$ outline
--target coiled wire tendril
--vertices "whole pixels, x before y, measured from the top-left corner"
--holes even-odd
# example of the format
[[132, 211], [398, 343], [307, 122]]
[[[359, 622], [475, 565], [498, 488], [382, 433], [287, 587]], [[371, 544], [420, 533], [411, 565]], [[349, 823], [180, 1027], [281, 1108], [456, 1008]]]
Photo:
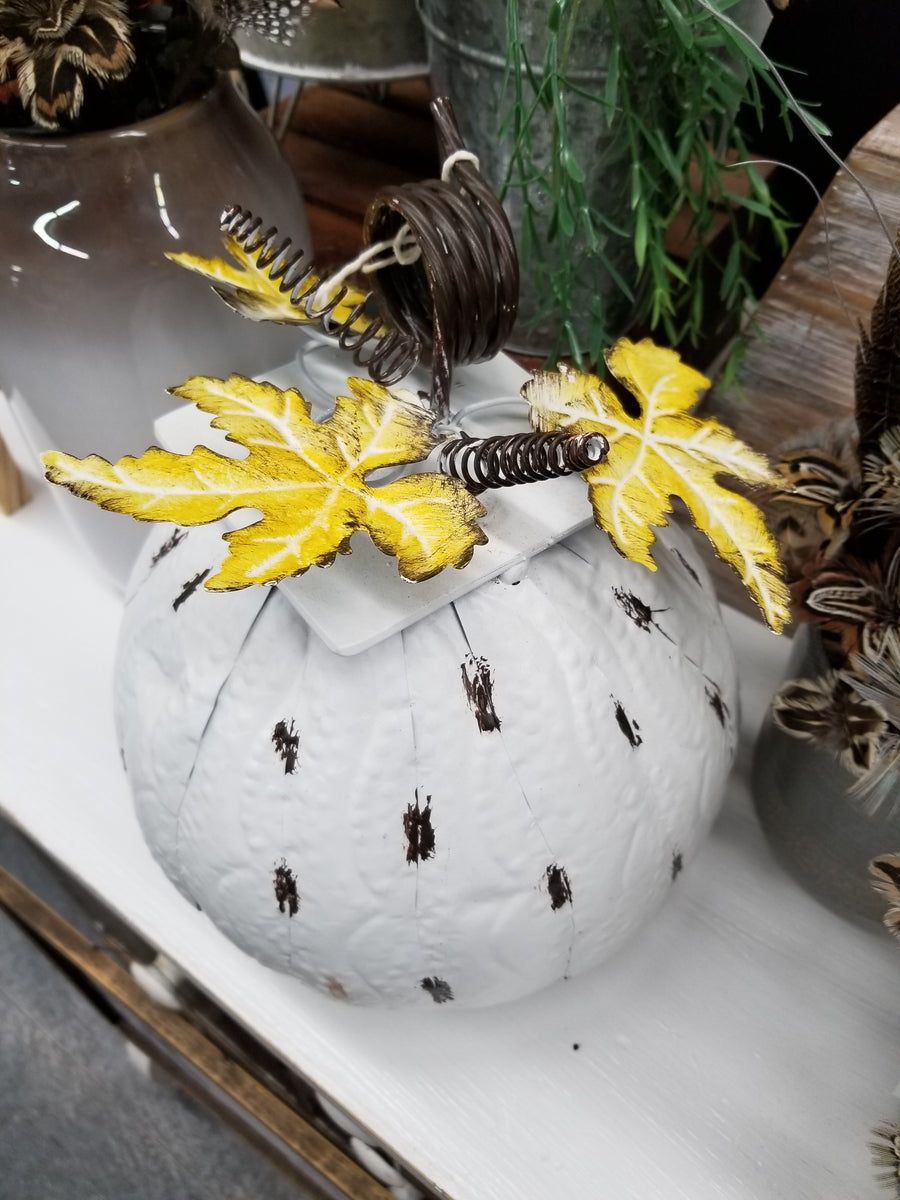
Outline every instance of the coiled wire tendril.
[[[519, 265], [514, 241], [504, 210], [471, 161], [455, 161], [447, 181], [433, 180], [408, 184], [377, 194], [366, 213], [364, 228], [367, 243], [392, 239], [405, 222], [422, 254], [412, 265], [390, 265], [379, 271], [373, 281], [373, 296], [386, 324], [411, 343], [431, 352], [432, 384], [431, 402], [439, 417], [447, 416], [453, 365], [490, 360], [505, 346], [515, 321], [518, 303]], [[442, 161], [464, 148], [449, 100], [440, 97], [431, 104]]]
[[[269, 278], [310, 323], [333, 335], [342, 349], [352, 354], [353, 363], [386, 386], [394, 385], [411, 372], [418, 363], [421, 348], [387, 325], [380, 317], [366, 313], [367, 297], [354, 306], [339, 323], [331, 315], [347, 294], [348, 288], [343, 286], [325, 301], [320, 301], [321, 279], [313, 262], [304, 263], [304, 250], [291, 251], [291, 240], [285, 237], [279, 244], [277, 228], [262, 230], [263, 222], [249, 211], [238, 206], [230, 206], [223, 211], [220, 220], [220, 231], [234, 238], [259, 269], [267, 273]], [[224, 289], [215, 288], [217, 292], [227, 303], [231, 295]]]
[[600, 433], [571, 434], [555, 431], [544, 433], [502, 435], [484, 438], [463, 437], [446, 442], [442, 447], [438, 464], [441, 471], [463, 481], [472, 492], [555, 478], [585, 470], [605, 460], [609, 450], [608, 440]]
[[[421, 251], [415, 261], [386, 263], [374, 274], [372, 291], [338, 322], [333, 313], [349, 292], [342, 284], [323, 300], [320, 293], [329, 291], [310, 262], [303, 266], [303, 251], [292, 252], [289, 238], [279, 242], [276, 228], [262, 231], [262, 220], [236, 205], [225, 209], [220, 220], [221, 231], [231, 236], [301, 312], [304, 319], [335, 337], [341, 348], [352, 354], [354, 364], [387, 387], [407, 376], [423, 357], [430, 354], [432, 378], [431, 404], [439, 418], [447, 418], [453, 366], [492, 359], [505, 345], [514, 324], [518, 307], [519, 267], [514, 240], [504, 211], [472, 162], [453, 157], [465, 149], [448, 99], [440, 98], [431, 103], [442, 161], [450, 160], [447, 178], [407, 184], [377, 194], [367, 209], [363, 235], [368, 246], [394, 239], [404, 229], [407, 242]], [[224, 290], [216, 289], [226, 302], [230, 298]], [[378, 314], [368, 311], [370, 299]]]

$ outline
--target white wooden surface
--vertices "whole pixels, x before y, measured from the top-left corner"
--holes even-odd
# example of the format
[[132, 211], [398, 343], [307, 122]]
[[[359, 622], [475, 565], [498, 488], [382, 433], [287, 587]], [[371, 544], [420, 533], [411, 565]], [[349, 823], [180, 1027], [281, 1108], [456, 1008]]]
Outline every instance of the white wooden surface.
[[258, 966], [235, 950], [168, 883], [143, 846], [131, 808], [111, 724], [110, 684], [120, 600], [95, 579], [82, 553], [71, 545], [48, 496], [42, 491], [16, 516], [0, 520], [0, 807], [41, 845], [176, 962], [218, 1002], [441, 1190], [458, 1200], [875, 1200], [884, 1194], [873, 1180], [866, 1143], [871, 1124], [897, 1113], [892, 1091], [900, 1075], [900, 948], [877, 929], [857, 928], [820, 908], [772, 863], [751, 812], [747, 785], [750, 740], [782, 665], [787, 647], [741, 615], [729, 616], [742, 668], [744, 744], [723, 813], [707, 845], [679, 879], [668, 907], [640, 937], [595, 976], [567, 983], [511, 1007], [465, 1014], [444, 1006], [404, 1013], [349, 1008]]

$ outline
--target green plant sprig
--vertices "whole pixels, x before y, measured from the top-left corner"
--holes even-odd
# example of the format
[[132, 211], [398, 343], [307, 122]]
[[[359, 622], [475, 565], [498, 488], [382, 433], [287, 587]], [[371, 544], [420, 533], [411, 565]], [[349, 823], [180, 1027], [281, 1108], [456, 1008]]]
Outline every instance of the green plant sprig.
[[[606, 274], [633, 304], [630, 321], [661, 332], [672, 345], [697, 344], [710, 330], [707, 325], [713, 300], [721, 328], [754, 296], [746, 273], [754, 257], [754, 226], [766, 222], [784, 252], [790, 226], [757, 169], [744, 165], [747, 190], [741, 194], [724, 186], [734, 164], [748, 159], [747, 146], [733, 118], [744, 99], [762, 121], [761, 88], [770, 87], [779, 97], [786, 122], [796, 103], [782, 92], [759, 48], [719, 17], [737, 0], [713, 0], [709, 7], [692, 0], [605, 0], [609, 46], [596, 48], [607, 66], [602, 94], [584, 85], [584, 73], [570, 74], [570, 57], [578, 42], [582, 0], [555, 0], [548, 15], [542, 62], [533, 64], [520, 36], [518, 0], [506, 0], [507, 52], [503, 130], [512, 140], [512, 155], [502, 193], [522, 193], [522, 269], [534, 276], [543, 301], [535, 321], [561, 313], [561, 328], [550, 358], [565, 353], [580, 365], [593, 364], [622, 329], [611, 328], [600, 297]], [[590, 201], [587, 176], [600, 170], [628, 174], [630, 163], [630, 206], [626, 220], [616, 223]], [[580, 161], [570, 138], [570, 100], [596, 104], [599, 154], [589, 163]], [[669, 225], [686, 205], [691, 215], [691, 245], [684, 258], [674, 258], [665, 244]], [[550, 152], [541, 158], [535, 150], [534, 129], [539, 120], [550, 125]], [[729, 235], [712, 243], [713, 225], [725, 220]], [[587, 336], [575, 328], [588, 307]]]

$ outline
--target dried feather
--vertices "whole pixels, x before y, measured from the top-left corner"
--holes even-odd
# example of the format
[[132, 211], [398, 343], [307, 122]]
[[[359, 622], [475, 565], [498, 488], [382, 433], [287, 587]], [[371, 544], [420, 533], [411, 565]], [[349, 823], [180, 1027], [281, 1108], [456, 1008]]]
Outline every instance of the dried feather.
[[891, 257], [884, 285], [872, 309], [868, 331], [861, 325], [856, 357], [854, 382], [856, 419], [859, 432], [859, 450], [861, 460], [879, 451], [881, 438], [890, 427], [900, 423], [900, 260], [895, 252]]
[[858, 466], [855, 423], [847, 419], [827, 425], [805, 437], [803, 444], [782, 447], [776, 469], [784, 484], [768, 493], [764, 503], [777, 539], [788, 579], [796, 580], [838, 554], [847, 540], [854, 515], [862, 493], [862, 482]]
[[897, 1124], [885, 1122], [871, 1129], [876, 1140], [868, 1143], [873, 1165], [877, 1168], [876, 1178], [884, 1186], [893, 1191], [895, 1197], [900, 1200], [900, 1128]]
[[894, 425], [880, 437], [878, 452], [866, 455], [863, 461], [863, 472], [864, 494], [860, 500], [857, 512], [857, 519], [861, 529], [870, 530], [881, 525], [900, 522], [900, 425]]
[[870, 656], [877, 656], [886, 631], [900, 624], [900, 535], [895, 535], [876, 560], [846, 555], [816, 565], [791, 585], [793, 611], [796, 619], [810, 622], [839, 635], [843, 656], [848, 657], [863, 651]]
[[872, 885], [875, 891], [884, 897], [887, 902], [887, 907], [883, 917], [883, 922], [893, 935], [900, 937], [900, 854], [885, 854], [869, 862], [869, 872], [872, 877]]
[[792, 679], [777, 692], [772, 704], [772, 717], [777, 727], [799, 739], [819, 743], [835, 753], [844, 767], [855, 775], [864, 775], [876, 765], [880, 738], [885, 728], [885, 715], [878, 705], [856, 694], [837, 672], [828, 671], [816, 679]]

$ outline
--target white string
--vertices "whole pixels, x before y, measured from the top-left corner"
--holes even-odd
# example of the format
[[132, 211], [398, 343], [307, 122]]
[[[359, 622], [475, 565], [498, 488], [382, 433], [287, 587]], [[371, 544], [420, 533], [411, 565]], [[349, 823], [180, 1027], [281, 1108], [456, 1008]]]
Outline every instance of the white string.
[[476, 154], [464, 149], [460, 149], [450, 154], [444, 161], [441, 172], [441, 180], [445, 183], [449, 182], [450, 174], [453, 167], [459, 162], [469, 162], [475, 167], [476, 171], [480, 171], [480, 162]]
[[[315, 315], [314, 306], [321, 303], [324, 307], [348, 277], [357, 272], [369, 274], [393, 265], [406, 266], [415, 263], [421, 256], [421, 250], [408, 223], [404, 222], [400, 226], [393, 238], [372, 243], [355, 258], [319, 284], [306, 305], [307, 311], [311, 316]], [[477, 155], [461, 148], [447, 156], [442, 165], [441, 180], [445, 183], [449, 182], [452, 169], [458, 162], [471, 162], [477, 171], [481, 169]]]

